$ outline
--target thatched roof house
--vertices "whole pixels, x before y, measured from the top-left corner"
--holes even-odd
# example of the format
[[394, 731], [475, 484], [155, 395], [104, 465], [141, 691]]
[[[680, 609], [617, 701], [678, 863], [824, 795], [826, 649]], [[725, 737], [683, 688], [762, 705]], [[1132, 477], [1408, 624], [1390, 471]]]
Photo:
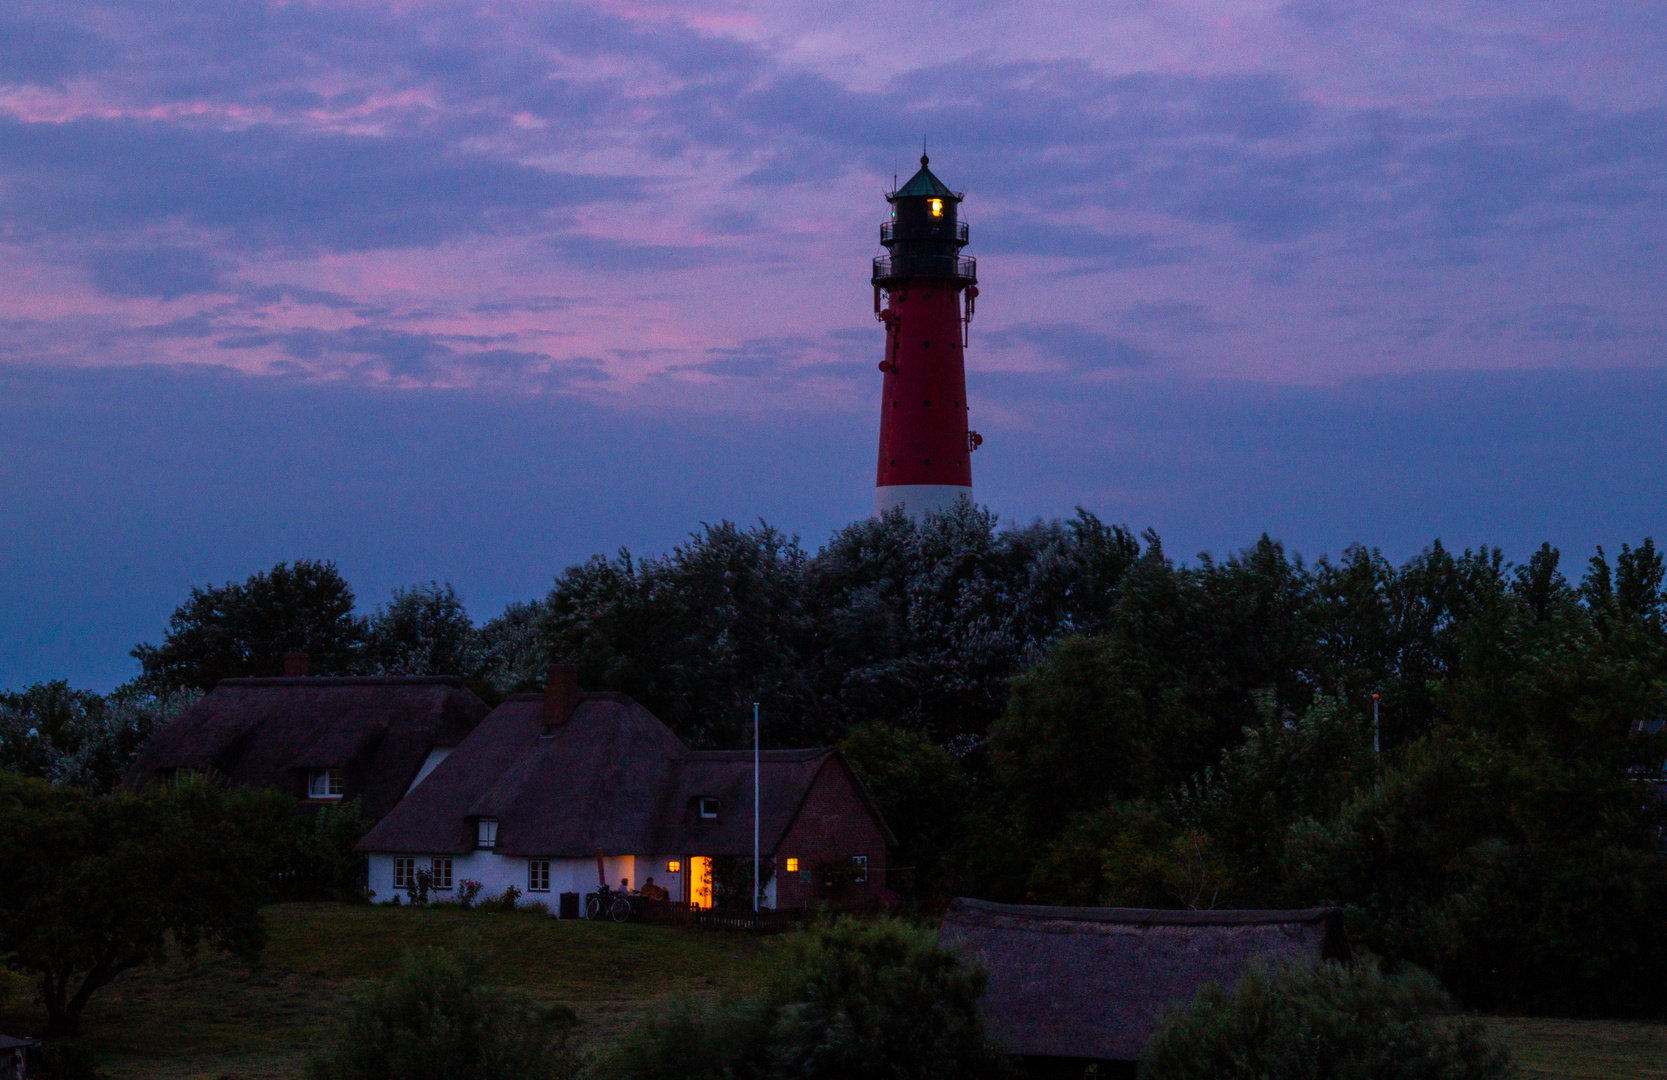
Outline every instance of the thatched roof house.
[[[677, 901], [710, 907], [712, 859], [751, 856], [754, 839], [754, 759], [750, 751], [694, 751], [640, 703], [619, 692], [581, 692], [573, 666], [554, 664], [544, 693], [510, 695], [417, 787], [358, 844], [370, 858], [370, 885], [381, 895], [397, 894], [417, 868], [428, 868], [436, 881], [478, 880], [489, 895], [512, 886], [526, 894], [594, 891], [603, 875], [611, 886], [624, 879], [638, 888], [651, 876]], [[880, 812], [846, 762], [831, 748], [763, 751], [758, 764], [758, 837], [762, 857], [778, 864], [766, 888], [769, 907], [863, 903], [884, 887], [886, 850], [896, 844]], [[832, 862], [856, 868], [832, 888], [817, 872]]]
[[982, 1006], [992, 1038], [1010, 1054], [1026, 1059], [1031, 1073], [1081, 1076], [1087, 1064], [1138, 1061], [1168, 1008], [1189, 1001], [1207, 983], [1230, 987], [1253, 963], [1315, 962], [1322, 958], [1348, 959], [1350, 949], [1337, 908], [1278, 911], [1250, 910], [1190, 911], [1002, 905], [964, 898], [953, 902], [940, 931], [987, 965], [990, 981]]
[[276, 788], [316, 807], [359, 797], [364, 815], [374, 820], [382, 817], [486, 717], [490, 708], [457, 677], [294, 677], [226, 679], [152, 738], [123, 779], [128, 787], [189, 773], [212, 773], [235, 785]]

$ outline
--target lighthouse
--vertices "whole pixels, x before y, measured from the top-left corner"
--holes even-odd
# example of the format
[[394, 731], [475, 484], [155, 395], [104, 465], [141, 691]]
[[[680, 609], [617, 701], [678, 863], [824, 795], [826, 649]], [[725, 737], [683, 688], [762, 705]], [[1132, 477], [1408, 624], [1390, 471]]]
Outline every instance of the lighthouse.
[[968, 226], [958, 218], [962, 195], [952, 191], [928, 169], [929, 158], [922, 154], [920, 171], [887, 196], [891, 215], [880, 227], [880, 242], [888, 253], [873, 260], [874, 313], [886, 328], [885, 353], [879, 367], [883, 375], [876, 499], [877, 513], [901, 506], [912, 516], [948, 509], [962, 496], [972, 497], [970, 454], [983, 440], [968, 424], [964, 353], [977, 293], [975, 259], [960, 254], [968, 241]]

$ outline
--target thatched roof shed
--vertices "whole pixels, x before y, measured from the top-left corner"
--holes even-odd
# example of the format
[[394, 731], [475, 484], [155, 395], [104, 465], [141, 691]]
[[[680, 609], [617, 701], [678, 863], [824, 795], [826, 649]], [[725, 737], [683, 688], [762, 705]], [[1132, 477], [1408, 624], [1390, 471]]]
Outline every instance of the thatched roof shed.
[[1189, 911], [1004, 905], [956, 898], [942, 924], [941, 936], [955, 940], [989, 969], [989, 986], [982, 1003], [990, 1036], [1007, 1052], [1020, 1057], [1105, 1061], [1138, 1061], [1168, 1008], [1190, 1000], [1207, 983], [1230, 987], [1250, 965], [1349, 958], [1349, 946], [1338, 909]]

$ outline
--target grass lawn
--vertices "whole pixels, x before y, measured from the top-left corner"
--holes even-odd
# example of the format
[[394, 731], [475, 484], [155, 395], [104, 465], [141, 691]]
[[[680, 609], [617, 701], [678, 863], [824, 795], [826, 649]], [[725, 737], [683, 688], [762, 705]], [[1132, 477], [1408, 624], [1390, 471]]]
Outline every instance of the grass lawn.
[[1667, 1080], [1667, 1023], [1499, 1017], [1485, 1019], [1489, 1030], [1509, 1047], [1527, 1079], [1556, 1078], [1560, 1080]]
[[[310, 1042], [328, 1029], [357, 991], [393, 967], [408, 948], [472, 941], [490, 950], [499, 982], [522, 987], [545, 1002], [570, 1004], [580, 1015], [582, 1036], [594, 1043], [607, 1042], [654, 1002], [679, 994], [720, 995], [745, 992], [767, 982], [777, 939], [690, 929], [555, 920], [546, 915], [468, 912], [453, 908], [414, 909], [289, 903], [266, 909], [271, 942], [258, 969], [223, 956], [129, 972], [94, 996], [84, 1017], [82, 1036], [98, 1050], [112, 1079], [197, 1080], [289, 1078], [302, 1076]], [[0, 1031], [40, 1031], [45, 1017], [22, 992], [0, 1014]]]
[[[747, 993], [768, 982], [781, 940], [691, 929], [560, 921], [542, 915], [466, 912], [454, 908], [418, 909], [292, 903], [267, 909], [271, 942], [258, 969], [221, 956], [128, 973], [94, 997], [84, 1018], [83, 1035], [97, 1049], [112, 1080], [146, 1077], [162, 1080], [287, 1080], [303, 1075], [310, 1042], [328, 1030], [357, 992], [390, 969], [405, 950], [427, 944], [454, 945], [470, 940], [491, 951], [497, 979], [522, 987], [545, 1002], [570, 1004], [581, 1016], [580, 1034], [592, 1045], [604, 1045], [655, 1003], [677, 994], [720, 995]], [[1528, 1078], [1667, 1080], [1667, 1024], [1489, 1017], [1488, 1028], [1510, 1047]], [[0, 1004], [0, 1032], [39, 1032], [45, 1021], [24, 992]]]

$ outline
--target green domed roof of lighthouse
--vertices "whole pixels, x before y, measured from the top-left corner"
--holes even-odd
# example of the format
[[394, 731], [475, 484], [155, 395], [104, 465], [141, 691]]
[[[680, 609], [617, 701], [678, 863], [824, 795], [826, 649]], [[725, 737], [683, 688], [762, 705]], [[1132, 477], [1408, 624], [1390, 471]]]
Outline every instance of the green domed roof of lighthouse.
[[960, 197], [939, 180], [927, 167], [930, 158], [924, 153], [920, 158], [921, 168], [909, 181], [892, 193], [888, 200], [912, 197], [927, 197], [949, 199], [959, 201]]

